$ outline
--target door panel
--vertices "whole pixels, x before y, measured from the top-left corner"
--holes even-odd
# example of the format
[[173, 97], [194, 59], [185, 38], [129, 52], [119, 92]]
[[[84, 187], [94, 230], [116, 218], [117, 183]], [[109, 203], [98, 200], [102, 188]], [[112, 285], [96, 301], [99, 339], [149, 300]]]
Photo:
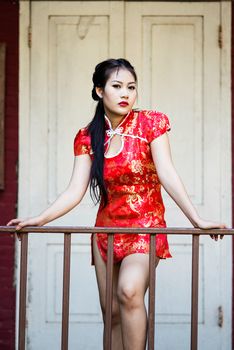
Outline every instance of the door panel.
[[[230, 216], [222, 210], [219, 184], [223, 181], [230, 181], [229, 176], [225, 180], [221, 178], [221, 145], [220, 130], [222, 126], [222, 118], [230, 118], [225, 115], [221, 116], [221, 88], [219, 83], [221, 74], [221, 57], [217, 34], [220, 21], [220, 4], [216, 3], [143, 3], [128, 3], [126, 15], [127, 20], [126, 55], [138, 69], [139, 74], [139, 107], [155, 109], [168, 114], [172, 127], [169, 135], [174, 162], [192, 200], [202, 217], [220, 221], [225, 217], [226, 222], [230, 222]], [[160, 262], [157, 272], [158, 287], [156, 313], [156, 324], [158, 328], [156, 339], [156, 349], [188, 349], [190, 345], [190, 321], [191, 237], [169, 236], [169, 242], [173, 259]], [[199, 349], [210, 348], [221, 349], [224, 340], [230, 329], [230, 324], [220, 332], [217, 331], [217, 322], [218, 306], [227, 303], [221, 296], [221, 290], [225, 287], [219, 283], [219, 275], [226, 267], [225, 263], [220, 257], [223, 243], [229, 251], [230, 240], [217, 244], [208, 237], [201, 237], [200, 244], [199, 326]], [[166, 209], [166, 218], [168, 226], [192, 226], [168, 195], [164, 192], [164, 198]], [[231, 264], [228, 270], [231, 274]], [[227, 203], [230, 197], [226, 196]], [[230, 342], [227, 348], [231, 347]]]
[[[123, 55], [123, 3], [93, 2], [32, 2], [32, 35], [33, 39], [31, 55], [31, 148], [32, 152], [31, 157], [30, 215], [37, 213], [54, 201], [58, 194], [62, 192], [67, 185], [72, 171], [73, 155], [73, 140], [78, 130], [88, 124], [93, 115], [96, 103], [91, 99], [92, 75], [95, 65], [109, 56]], [[28, 318], [28, 348], [33, 350], [45, 348], [59, 349], [60, 345], [62, 280], [63, 242], [62, 235], [45, 235], [44, 237], [35, 235], [30, 240], [30, 270], [29, 289], [32, 290]], [[91, 265], [90, 246], [90, 237], [86, 235], [72, 237], [72, 251], [70, 325], [69, 349], [97, 349], [97, 343], [102, 344], [102, 320], [94, 269]], [[81, 225], [93, 226], [95, 218], [96, 210], [87, 193], [80, 206], [51, 225]], [[38, 264], [39, 255], [42, 263]]]

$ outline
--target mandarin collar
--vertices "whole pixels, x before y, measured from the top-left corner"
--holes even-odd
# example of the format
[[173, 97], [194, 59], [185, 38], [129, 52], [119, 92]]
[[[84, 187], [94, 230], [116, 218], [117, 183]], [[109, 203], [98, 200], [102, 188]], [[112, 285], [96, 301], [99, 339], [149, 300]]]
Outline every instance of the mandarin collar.
[[112, 125], [110, 120], [105, 113], [104, 117], [107, 128], [111, 130], [115, 130], [123, 126], [123, 125], [126, 121], [126, 120], [130, 119], [129, 118], [131, 114], [132, 116], [133, 110], [130, 110], [122, 119], [118, 125], [117, 125], [115, 129], [112, 128]]

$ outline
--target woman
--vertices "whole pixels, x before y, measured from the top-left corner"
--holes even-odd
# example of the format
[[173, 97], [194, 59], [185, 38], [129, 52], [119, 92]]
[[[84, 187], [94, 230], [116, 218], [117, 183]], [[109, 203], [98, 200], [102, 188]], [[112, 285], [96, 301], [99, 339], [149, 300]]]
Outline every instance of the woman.
[[[218, 228], [224, 228], [225, 225], [201, 219], [192, 204], [180, 179], [175, 170], [171, 159], [170, 148], [167, 133], [170, 129], [169, 120], [165, 114], [155, 111], [136, 111], [132, 109], [137, 97], [137, 78], [134, 69], [126, 59], [109, 59], [98, 64], [93, 75], [93, 83], [92, 98], [98, 102], [94, 118], [88, 126], [80, 130], [74, 139], [74, 152], [75, 156], [73, 173], [68, 187], [49, 208], [36, 217], [24, 220], [20, 219], [11, 220], [7, 225], [17, 225], [16, 229], [20, 230], [23, 226], [43, 225], [65, 214], [81, 202], [90, 182], [91, 193], [95, 202], [100, 203], [95, 226], [140, 227], [165, 227], [164, 210], [160, 189], [162, 185], [195, 227], [203, 229]], [[144, 302], [144, 298], [149, 282], [149, 235], [134, 235], [116, 234], [114, 240], [114, 277], [112, 337], [113, 349], [138, 350], [145, 350], [146, 342], [147, 316]], [[101, 305], [104, 316], [105, 313], [105, 297], [107, 242], [107, 236], [103, 234], [93, 234], [92, 239], [92, 259], [95, 266]], [[166, 235], [161, 234], [156, 237], [156, 266], [161, 258], [167, 258], [171, 257]], [[216, 241], [219, 236], [212, 236]]]

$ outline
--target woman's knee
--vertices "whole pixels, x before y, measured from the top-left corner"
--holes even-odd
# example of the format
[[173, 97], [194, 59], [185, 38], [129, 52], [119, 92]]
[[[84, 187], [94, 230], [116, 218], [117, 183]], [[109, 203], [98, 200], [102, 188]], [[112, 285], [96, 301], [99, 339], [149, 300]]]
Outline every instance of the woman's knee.
[[123, 285], [121, 285], [119, 286], [117, 292], [117, 297], [120, 305], [124, 306], [131, 309], [139, 307], [144, 301], [144, 297], [137, 286], [138, 285], [134, 285], [134, 283], [127, 283]]

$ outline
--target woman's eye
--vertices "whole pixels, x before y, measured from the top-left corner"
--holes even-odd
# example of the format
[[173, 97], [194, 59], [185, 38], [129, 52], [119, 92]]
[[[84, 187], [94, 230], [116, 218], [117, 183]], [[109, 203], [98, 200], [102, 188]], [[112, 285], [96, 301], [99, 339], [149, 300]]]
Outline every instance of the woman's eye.
[[131, 90], [135, 90], [137, 88], [134, 86], [129, 86], [130, 91]]
[[116, 88], [120, 88], [122, 87], [118, 84], [114, 84], [113, 87]]

